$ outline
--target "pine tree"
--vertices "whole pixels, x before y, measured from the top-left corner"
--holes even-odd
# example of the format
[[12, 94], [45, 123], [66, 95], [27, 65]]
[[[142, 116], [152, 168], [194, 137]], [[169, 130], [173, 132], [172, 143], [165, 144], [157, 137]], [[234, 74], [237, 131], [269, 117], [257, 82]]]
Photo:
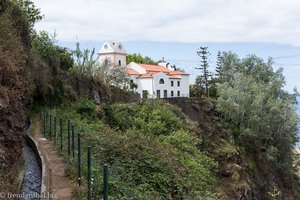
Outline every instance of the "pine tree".
[[221, 51], [218, 51], [217, 56], [216, 70], [216, 74], [215, 74], [218, 78], [221, 74], [222, 66], [221, 55]]
[[209, 97], [209, 90], [210, 80], [209, 80], [212, 75], [208, 70], [209, 65], [208, 62], [208, 57], [210, 54], [209, 50], [208, 52], [208, 47], [199, 47], [201, 48], [197, 51], [198, 57], [199, 55], [201, 59], [200, 63], [200, 67], [196, 68], [202, 71], [202, 74], [197, 77], [198, 78], [196, 79], [203, 80], [207, 97]]

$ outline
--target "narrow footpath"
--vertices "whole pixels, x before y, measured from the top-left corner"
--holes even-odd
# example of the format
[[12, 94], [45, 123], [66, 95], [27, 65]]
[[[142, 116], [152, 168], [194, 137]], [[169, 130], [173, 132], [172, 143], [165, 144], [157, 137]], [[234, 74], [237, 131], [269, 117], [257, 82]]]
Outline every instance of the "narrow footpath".
[[47, 140], [42, 134], [41, 125], [40, 120], [33, 122], [35, 127], [33, 131], [32, 136], [36, 145], [42, 160], [42, 179], [41, 194], [42, 200], [56, 199], [63, 200], [72, 200], [73, 189], [70, 178], [65, 176], [65, 170], [67, 167], [67, 163], [64, 159], [59, 156], [57, 151], [52, 141]]

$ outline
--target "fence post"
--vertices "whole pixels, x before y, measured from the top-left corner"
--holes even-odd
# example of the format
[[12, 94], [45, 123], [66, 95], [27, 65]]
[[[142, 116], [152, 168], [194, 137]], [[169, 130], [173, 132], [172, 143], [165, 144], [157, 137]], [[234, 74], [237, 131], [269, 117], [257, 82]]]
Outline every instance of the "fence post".
[[50, 133], [49, 131], [50, 135], [50, 140], [52, 140], [52, 115], [50, 115]]
[[72, 156], [74, 161], [75, 155], [75, 136], [74, 129], [74, 125], [72, 125]]
[[77, 166], [78, 164], [78, 184], [80, 187], [81, 183], [81, 146], [80, 141], [81, 143], [80, 139], [80, 135], [81, 136], [79, 132], [77, 135], [77, 137], [78, 153]]
[[70, 158], [70, 120], [68, 120], [68, 139], [67, 143], [68, 149], [68, 155]]
[[46, 137], [46, 112], [43, 112], [43, 121], [44, 133], [44, 137]]
[[62, 128], [63, 130], [62, 125], [62, 118], [60, 118], [60, 146], [62, 151], [63, 149], [63, 133], [62, 135], [63, 131]]
[[88, 186], [88, 200], [91, 200], [92, 198], [92, 174], [91, 170], [92, 160], [92, 149], [89, 145], [88, 147], [88, 153], [87, 158], [88, 172], [87, 176]]
[[105, 164], [103, 166], [103, 174], [104, 172], [103, 181], [104, 188], [103, 193], [103, 198], [104, 200], [108, 200], [108, 166], [109, 165]]
[[56, 144], [56, 137], [57, 137], [56, 133], [56, 129], [57, 119], [55, 115], [54, 120], [54, 139]]
[[45, 138], [47, 138], [47, 132], [48, 118], [48, 112], [46, 110], [46, 116], [45, 129]]

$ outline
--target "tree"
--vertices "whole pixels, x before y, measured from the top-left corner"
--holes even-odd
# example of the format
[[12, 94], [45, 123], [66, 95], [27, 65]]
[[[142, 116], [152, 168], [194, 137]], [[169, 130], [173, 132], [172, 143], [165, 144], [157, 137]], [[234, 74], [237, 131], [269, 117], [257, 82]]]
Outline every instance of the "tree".
[[27, 19], [30, 32], [32, 33], [36, 32], [34, 30], [34, 24], [39, 21], [43, 18], [43, 15], [41, 15], [40, 9], [36, 7], [32, 1], [30, 0], [13, 0], [14, 3], [19, 6], [19, 7], [23, 13], [23, 14], [26, 18]]
[[189, 87], [190, 93], [190, 97], [196, 98], [199, 99], [203, 96], [202, 95], [206, 94], [205, 93], [204, 89], [200, 87], [196, 84], [191, 84]]
[[152, 64], [154, 65], [158, 63], [154, 61], [154, 60], [147, 56], [143, 57], [140, 53], [137, 54], [135, 53], [131, 54], [128, 54], [127, 57], [127, 64], [131, 63], [129, 62], [134, 62], [142, 64]]
[[77, 41], [76, 46], [76, 48], [73, 52], [72, 51], [74, 62], [75, 60], [73, 72], [74, 71], [80, 74], [91, 77], [93, 76], [94, 71], [98, 66], [97, 67], [98, 58], [95, 57], [95, 48], [91, 49], [85, 49], [81, 50], [80, 45]]
[[217, 56], [216, 70], [216, 74], [215, 74], [218, 78], [221, 74], [222, 68], [221, 55], [221, 51], [218, 51]]
[[72, 70], [75, 73], [86, 76], [91, 78], [95, 78], [97, 80], [102, 82], [106, 85], [108, 86], [112, 85], [117, 86], [123, 86], [127, 84], [129, 80], [128, 78], [128, 74], [125, 72], [125, 68], [123, 67], [112, 64], [109, 60], [105, 60], [103, 63], [99, 63], [98, 59], [99, 58], [95, 56], [95, 49], [81, 49], [79, 43], [76, 43], [76, 48], [73, 52], [73, 58], [75, 62], [74, 66]]
[[108, 60], [106, 60], [99, 66], [98, 64], [94, 70], [94, 77], [98, 80], [102, 81], [104, 84], [109, 86], [110, 85], [118, 86], [118, 87], [127, 85], [129, 81], [128, 75], [125, 70], [125, 68], [120, 66], [114, 65]]
[[56, 32], [52, 35], [46, 32], [46, 31], [42, 31], [38, 33], [35, 33], [35, 36], [32, 41], [33, 52], [46, 63], [55, 68], [56, 72], [58, 67], [59, 68], [63, 70], [68, 70], [72, 68], [74, 63], [74, 61], [71, 54], [68, 49], [60, 47], [61, 46], [56, 45], [57, 41], [55, 38], [56, 38]]
[[293, 106], [296, 102], [297, 90], [292, 95], [282, 89], [285, 82], [281, 69], [274, 71], [272, 67], [273, 62], [270, 58], [267, 62], [253, 55], [241, 60], [235, 54], [229, 53], [222, 53], [221, 58], [222, 72], [220, 76], [223, 81], [218, 89], [217, 110], [222, 113], [226, 121], [230, 121], [238, 127], [238, 131], [235, 137], [236, 142], [242, 145], [247, 151], [257, 155], [263, 155], [263, 158], [273, 163], [284, 173], [290, 172], [292, 165], [292, 151], [297, 140], [298, 122], [298, 117]]
[[240, 62], [240, 60], [236, 54], [232, 52], [220, 52], [219, 50], [217, 57], [217, 71], [218, 69], [216, 76], [217, 74], [217, 81], [218, 83], [222, 83], [226, 82], [226, 81], [231, 83], [233, 78], [232, 74], [234, 74], [234, 70], [238, 68], [239, 68]]
[[202, 74], [197, 77], [198, 81], [198, 85], [200, 86], [204, 86], [205, 88], [206, 94], [208, 98], [209, 96], [209, 91], [210, 81], [210, 77], [212, 77], [212, 75], [208, 70], [209, 65], [208, 62], [208, 57], [210, 54], [208, 50], [208, 47], [199, 47], [201, 48], [197, 51], [198, 57], [199, 55], [201, 59], [200, 64], [201, 62], [200, 67], [196, 68], [202, 71]]

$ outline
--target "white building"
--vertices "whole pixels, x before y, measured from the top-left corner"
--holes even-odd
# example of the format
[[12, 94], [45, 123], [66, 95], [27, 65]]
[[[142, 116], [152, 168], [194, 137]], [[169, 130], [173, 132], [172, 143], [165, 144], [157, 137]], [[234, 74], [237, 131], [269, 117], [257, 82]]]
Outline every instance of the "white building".
[[110, 61], [112, 64], [120, 66], [126, 66], [126, 56], [127, 54], [121, 43], [113, 43], [105, 42], [102, 46], [98, 53], [99, 58], [99, 62], [102, 63], [106, 60]]
[[[136, 93], [137, 91], [141, 96], [141, 98], [166, 98], [185, 97], [189, 97], [189, 74], [185, 73], [186, 72], [177, 71], [166, 63], [164, 62], [157, 65], [141, 64], [132, 62], [124, 68], [128, 74], [130, 78], [130, 82], [137, 85]], [[126, 52], [123, 47], [121, 43], [111, 43], [105, 42], [102, 46], [98, 54], [100, 62], [104, 62], [105, 58], [106, 59], [110, 60], [113, 64], [121, 66], [126, 66]]]

